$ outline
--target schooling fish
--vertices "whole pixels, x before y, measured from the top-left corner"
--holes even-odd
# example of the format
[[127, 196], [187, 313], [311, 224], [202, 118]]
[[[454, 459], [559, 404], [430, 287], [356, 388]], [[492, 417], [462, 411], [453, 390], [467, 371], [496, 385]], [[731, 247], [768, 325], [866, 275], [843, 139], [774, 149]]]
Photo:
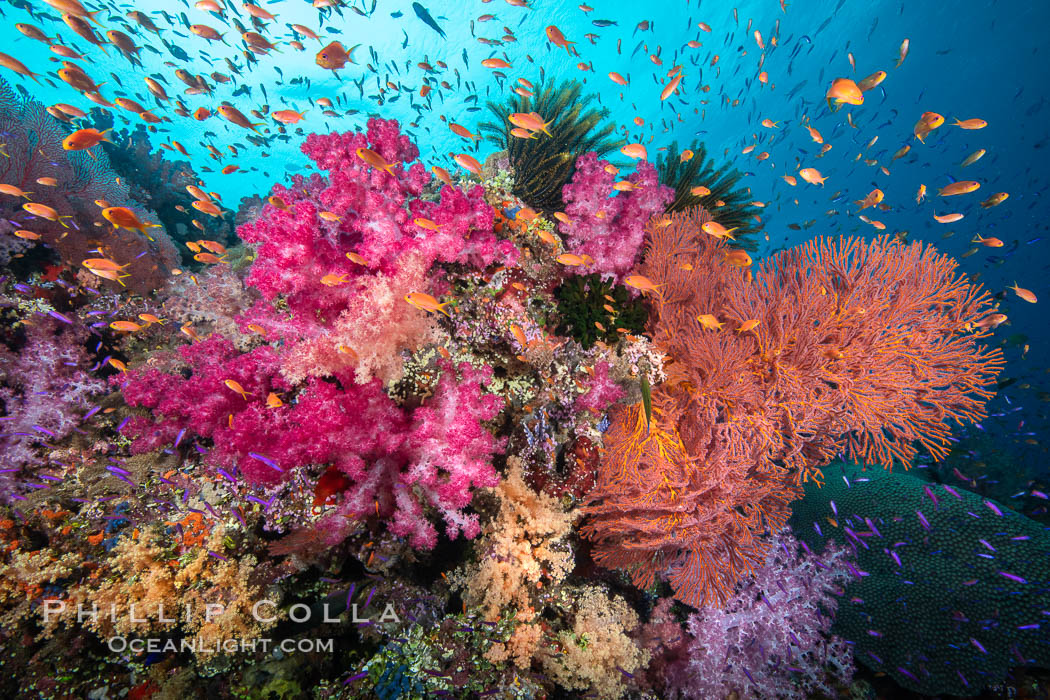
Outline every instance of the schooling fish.
[[425, 23], [436, 31], [442, 38], [446, 37], [444, 30], [439, 26], [430, 14], [427, 9], [418, 2], [413, 2], [412, 7], [416, 15]]

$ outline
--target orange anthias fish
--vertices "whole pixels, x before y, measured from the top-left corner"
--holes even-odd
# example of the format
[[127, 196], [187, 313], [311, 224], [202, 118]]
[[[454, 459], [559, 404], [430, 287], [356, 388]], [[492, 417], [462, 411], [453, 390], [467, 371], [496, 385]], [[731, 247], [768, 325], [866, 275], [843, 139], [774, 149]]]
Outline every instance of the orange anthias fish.
[[647, 149], [642, 143], [631, 143], [624, 146], [620, 149], [621, 153], [630, 158], [635, 159], [647, 160]]
[[542, 117], [534, 111], [529, 113], [513, 113], [509, 115], [508, 119], [514, 126], [522, 128], [532, 132], [541, 131], [549, 136], [552, 135], [548, 129], [553, 121], [544, 121]]
[[736, 329], [738, 333], [748, 332], [760, 325], [760, 320], [756, 319], [751, 319], [746, 321], [742, 324]]
[[868, 76], [859, 82], [858, 86], [862, 93], [875, 88], [884, 81], [887, 76], [887, 72], [879, 70]]
[[68, 229], [68, 225], [62, 219], [73, 219], [72, 215], [59, 215], [55, 209], [46, 205], [34, 202], [28, 202], [22, 205], [22, 209], [33, 215], [44, 219], [60, 223]]
[[752, 264], [752, 259], [746, 251], [741, 249], [731, 249], [726, 253], [725, 262], [732, 267], [743, 268], [750, 267]]
[[452, 302], [439, 303], [437, 299], [427, 293], [411, 292], [404, 297], [405, 301], [414, 307], [427, 312], [439, 312], [444, 314], [450, 318], [450, 314], [444, 309]]
[[250, 129], [256, 133], [260, 132], [254, 127], [263, 125], [263, 122], [253, 123], [249, 121], [247, 117], [236, 108], [231, 105], [223, 104], [218, 107], [218, 113], [226, 119], [235, 125]]
[[624, 284], [644, 292], [656, 292], [658, 287], [647, 277], [640, 275], [629, 275], [624, 280]]
[[1005, 192], [1000, 192], [993, 195], [979, 204], [983, 208], [988, 208], [996, 206], [1006, 200], [1009, 196], [1009, 194]]
[[998, 248], [1004, 246], [1003, 240], [995, 237], [983, 237], [978, 233], [971, 242], [978, 243], [987, 247], [993, 247]]
[[248, 394], [238, 382], [234, 380], [228, 379], [223, 381], [226, 387], [239, 394], [246, 400], [248, 399]]
[[921, 115], [919, 120], [913, 128], [913, 132], [915, 136], [920, 142], [924, 143], [927, 135], [933, 130], [941, 126], [944, 122], [944, 117], [938, 113], [930, 112], [926, 112]]
[[862, 211], [866, 208], [874, 206], [883, 201], [884, 194], [881, 190], [876, 188], [862, 200], [858, 200], [854, 203], [860, 205], [858, 211]]
[[379, 154], [372, 150], [367, 148], [359, 148], [355, 151], [357, 156], [366, 163], [376, 169], [386, 171], [389, 175], [397, 177], [392, 168], [394, 164], [386, 162]]
[[863, 93], [860, 88], [853, 80], [846, 78], [837, 78], [832, 83], [826, 94], [826, 98], [830, 107], [832, 99], [838, 104], [862, 105], [864, 100]]
[[683, 77], [682, 73], [679, 73], [665, 86], [661, 93], [661, 101], [668, 99], [671, 95], [675, 93], [679, 86]]
[[306, 111], [298, 112], [291, 110], [280, 110], [272, 113], [272, 117], [277, 121], [283, 124], [294, 124], [305, 118]]
[[1015, 284], [1011, 287], [1007, 288], [1013, 290], [1018, 297], [1027, 302], [1033, 304], [1037, 303], [1037, 298], [1035, 294], [1029, 290], [1024, 288], [1020, 288], [1015, 280]]
[[142, 326], [131, 321], [114, 321], [108, 325], [113, 329], [122, 332], [133, 332], [141, 330]]
[[953, 223], [962, 219], [964, 215], [960, 213], [949, 213], [951, 214], [939, 215], [934, 214], [934, 219], [938, 222], [944, 224]]
[[468, 154], [458, 154], [454, 156], [454, 161], [462, 167], [475, 175], [480, 176], [482, 170], [481, 165], [475, 158]]
[[727, 237], [732, 238], [731, 234], [737, 227], [727, 229], [719, 223], [713, 220], [705, 222], [701, 227], [701, 231], [717, 238], [722, 238]]
[[983, 119], [976, 118], [972, 119], [962, 120], [957, 119], [953, 125], [966, 130], [972, 130], [981, 129], [987, 126], [987, 122]]
[[63, 150], [82, 150], [94, 147], [102, 141], [109, 142], [109, 139], [105, 137], [105, 133], [111, 129], [107, 129], [101, 132], [93, 128], [86, 128], [75, 131], [62, 141]]
[[703, 328], [710, 330], [720, 330], [724, 324], [718, 321], [717, 317], [711, 314], [702, 314], [697, 317], [697, 320]]
[[481, 140], [480, 136], [471, 132], [465, 127], [456, 123], [449, 122], [449, 129], [454, 133], [462, 137], [477, 141]]
[[566, 49], [567, 53], [573, 53], [574, 50], [569, 47], [577, 42], [568, 41], [560, 30], [555, 25], [551, 25], [546, 28], [546, 35], [549, 41], [556, 46]]
[[133, 211], [125, 207], [111, 207], [102, 210], [102, 216], [108, 221], [117, 229], [122, 229], [135, 230], [145, 234], [147, 228], [151, 228], [160, 227], [160, 225], [147, 222], [142, 222]]
[[957, 181], [939, 189], [939, 195], [943, 197], [952, 196], [973, 192], [980, 188], [980, 183], [973, 181]]
[[32, 71], [17, 59], [5, 53], [0, 52], [0, 66], [7, 68], [19, 74], [32, 78], [35, 82], [39, 83], [36, 76], [41, 75]]
[[805, 182], [812, 184], [819, 184], [823, 186], [827, 178], [826, 176], [822, 176], [820, 172], [813, 168], [804, 168], [799, 170], [799, 174]]

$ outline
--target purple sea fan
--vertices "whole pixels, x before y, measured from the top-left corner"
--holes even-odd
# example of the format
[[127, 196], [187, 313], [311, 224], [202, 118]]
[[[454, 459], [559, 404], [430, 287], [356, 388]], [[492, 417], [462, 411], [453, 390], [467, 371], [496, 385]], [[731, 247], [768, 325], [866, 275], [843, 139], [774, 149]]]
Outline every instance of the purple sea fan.
[[845, 562], [846, 550], [830, 544], [820, 556], [800, 552], [798, 543], [786, 530], [777, 535], [777, 544], [770, 549], [763, 565], [741, 584], [724, 608], [708, 606], [691, 615], [686, 624], [687, 635], [671, 653], [664, 676], [668, 698], [723, 698], [734, 691], [746, 698], [807, 698], [819, 693], [835, 697], [832, 680], [848, 685], [855, 670], [851, 647], [829, 633], [838, 601], [831, 592], [850, 577]]

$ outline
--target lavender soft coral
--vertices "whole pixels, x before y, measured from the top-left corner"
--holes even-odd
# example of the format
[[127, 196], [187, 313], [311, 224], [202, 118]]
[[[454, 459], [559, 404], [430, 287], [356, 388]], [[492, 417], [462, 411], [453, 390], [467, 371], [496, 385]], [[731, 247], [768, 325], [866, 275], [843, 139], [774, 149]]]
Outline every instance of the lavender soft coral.
[[91, 405], [88, 399], [105, 389], [104, 383], [87, 375], [88, 356], [82, 345], [87, 334], [81, 327], [42, 317], [25, 324], [26, 332], [24, 344], [13, 350], [0, 345], [0, 400], [4, 414], [0, 436], [0, 454], [3, 468], [16, 468], [43, 463], [38, 450], [40, 443], [63, 438], [70, 434]]
[[829, 546], [820, 557], [799, 551], [798, 542], [785, 531], [778, 535], [778, 543], [752, 578], [741, 585], [725, 607], [705, 607], [688, 617], [687, 636], [676, 645], [663, 643], [663, 676], [669, 698], [725, 698], [734, 691], [744, 698], [806, 698], [818, 693], [833, 697], [832, 679], [848, 685], [855, 669], [851, 649], [846, 642], [828, 634], [837, 603], [831, 592], [849, 577], [844, 549]]
[[600, 159], [591, 151], [578, 159], [572, 181], [563, 188], [565, 211], [572, 223], [560, 225], [560, 231], [568, 237], [568, 250], [579, 255], [589, 255], [595, 263], [582, 268], [583, 272], [599, 272], [620, 279], [630, 271], [634, 264], [644, 236], [646, 224], [652, 216], [662, 215], [674, 198], [674, 189], [659, 184], [655, 167], [645, 161], [639, 161], [635, 172], [626, 179], [632, 189], [617, 192], [614, 187], [617, 177], [607, 170], [608, 162]]

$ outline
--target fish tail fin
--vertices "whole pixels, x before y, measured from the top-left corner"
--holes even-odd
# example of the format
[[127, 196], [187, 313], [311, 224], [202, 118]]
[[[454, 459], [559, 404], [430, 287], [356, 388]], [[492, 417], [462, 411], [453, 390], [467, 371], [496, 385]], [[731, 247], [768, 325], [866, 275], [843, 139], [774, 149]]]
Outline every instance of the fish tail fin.
[[101, 23], [95, 18], [95, 14], [96, 15], [102, 12], [102, 10], [98, 10], [100, 11], [95, 11], [86, 13], [87, 18], [98, 26], [102, 27]]
[[70, 215], [62, 215], [64, 216], [59, 216], [57, 220], [63, 227], [68, 229], [70, 227], [62, 220], [65, 219], [69, 219], [74, 218]]
[[393, 177], [397, 177], [396, 172], [395, 174], [392, 168], [393, 168], [393, 164], [389, 163], [383, 168], [382, 169]]
[[33, 194], [30, 192], [24, 192], [23, 191], [22, 196], [25, 196], [28, 201], [32, 201], [30, 197], [28, 195]]

